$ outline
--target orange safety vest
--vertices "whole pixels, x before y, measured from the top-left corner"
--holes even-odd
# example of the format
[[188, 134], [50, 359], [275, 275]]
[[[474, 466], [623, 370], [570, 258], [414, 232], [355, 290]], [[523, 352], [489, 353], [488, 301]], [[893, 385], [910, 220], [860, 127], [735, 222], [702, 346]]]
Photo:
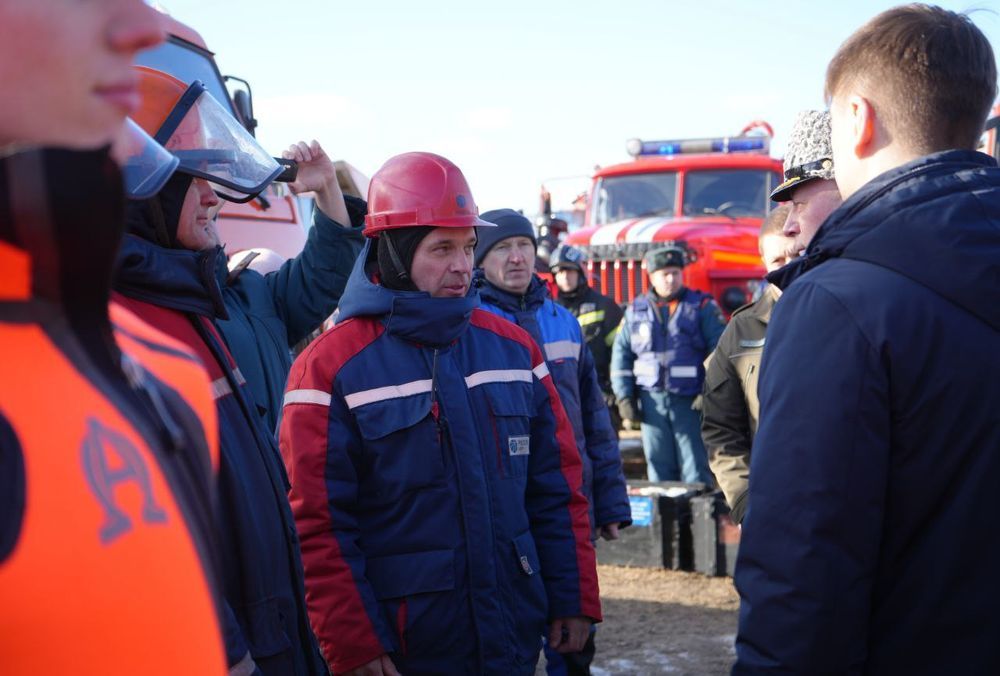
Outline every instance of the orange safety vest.
[[[121, 674], [220, 675], [227, 671], [212, 580], [207, 501], [191, 498], [192, 482], [166, 454], [173, 452], [152, 430], [153, 414], [119, 399], [112, 382], [125, 376], [100, 367], [89, 358], [59, 306], [38, 293], [39, 280], [33, 276], [37, 252], [52, 243], [32, 239], [32, 253], [0, 238], [0, 452], [0, 464], [8, 474], [0, 483], [16, 490], [2, 497], [0, 552], [0, 675], [64, 673], [110, 676]], [[189, 413], [193, 410], [213, 445], [218, 435], [206, 377], [190, 353], [120, 308], [112, 308], [117, 342], [142, 377], [161, 381], [163, 396], [184, 398], [188, 409], [181, 437], [191, 441]], [[30, 215], [13, 229], [23, 234], [36, 226]], [[209, 484], [209, 462], [201, 454], [205, 471], [191, 471]], [[109, 322], [98, 310], [93, 317], [95, 325]], [[34, 235], [52, 234], [42, 222]], [[0, 214], [0, 231], [11, 229]]]

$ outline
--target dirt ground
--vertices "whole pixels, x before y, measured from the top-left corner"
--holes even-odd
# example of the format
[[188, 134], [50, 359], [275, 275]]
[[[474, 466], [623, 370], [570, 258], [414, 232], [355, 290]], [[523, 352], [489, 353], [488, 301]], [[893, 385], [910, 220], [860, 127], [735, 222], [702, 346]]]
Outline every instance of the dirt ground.
[[[735, 657], [733, 645], [736, 631], [739, 600], [731, 578], [715, 577], [669, 570], [601, 565], [598, 570], [605, 621], [599, 626], [596, 638], [597, 651], [592, 668], [592, 676], [641, 676], [665, 674], [684, 676], [715, 676], [728, 674]], [[624, 472], [629, 479], [646, 479], [646, 470], [639, 432], [622, 432], [620, 441]], [[543, 655], [536, 674], [545, 674]]]
[[[594, 676], [638, 676], [664, 674], [699, 676], [715, 676], [728, 673], [734, 659], [733, 642], [737, 625], [738, 597], [730, 578], [711, 578], [700, 574], [654, 569], [598, 566], [605, 622], [599, 626], [596, 638], [597, 653], [592, 668]], [[544, 657], [536, 674], [544, 674]]]

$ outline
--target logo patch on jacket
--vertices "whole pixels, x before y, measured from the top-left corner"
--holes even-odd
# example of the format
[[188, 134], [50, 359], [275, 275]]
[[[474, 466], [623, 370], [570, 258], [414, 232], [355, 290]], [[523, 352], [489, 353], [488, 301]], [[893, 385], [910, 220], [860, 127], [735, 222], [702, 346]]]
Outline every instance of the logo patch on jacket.
[[530, 455], [530, 435], [524, 435], [522, 436], [512, 436], [508, 437], [508, 445], [509, 455], [514, 456]]
[[140, 519], [147, 524], [160, 524], [168, 522], [167, 513], [158, 503], [153, 493], [151, 476], [148, 466], [136, 447], [123, 435], [103, 425], [97, 419], [89, 418], [88, 422], [88, 433], [82, 444], [81, 457], [85, 477], [97, 501], [104, 511], [104, 522], [98, 531], [101, 544], [108, 545], [132, 529], [132, 518], [126, 512], [127, 506], [119, 502], [120, 495], [115, 492], [118, 485], [131, 484], [142, 496]]

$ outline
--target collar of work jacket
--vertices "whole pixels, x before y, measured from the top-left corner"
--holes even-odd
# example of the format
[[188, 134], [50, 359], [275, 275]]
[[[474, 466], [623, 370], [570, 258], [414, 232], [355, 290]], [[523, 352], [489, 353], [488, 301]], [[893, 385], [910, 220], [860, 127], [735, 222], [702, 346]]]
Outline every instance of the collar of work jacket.
[[212, 318], [228, 319], [221, 291], [220, 280], [226, 277], [226, 257], [221, 247], [200, 251], [168, 249], [132, 235], [126, 235], [119, 253], [115, 288], [124, 295], [182, 312], [190, 312]]
[[869, 262], [894, 271], [919, 283], [1000, 330], [1000, 252], [995, 245], [997, 224], [1000, 220], [1000, 172], [993, 158], [978, 152], [954, 150], [927, 155], [886, 172], [869, 182], [849, 198], [823, 223], [803, 257], [768, 275], [768, 280], [783, 289], [800, 277], [827, 260], [840, 257]]
[[374, 240], [369, 238], [357, 259], [340, 302], [340, 313], [338, 322], [357, 316], [380, 316], [387, 332], [413, 342], [431, 347], [443, 347], [457, 340], [466, 331], [473, 311], [479, 304], [479, 293], [471, 283], [467, 296], [460, 298], [434, 298], [425, 292], [401, 291], [386, 288], [373, 280], [367, 265]]
[[[476, 271], [476, 283], [482, 284], [480, 292], [483, 303], [494, 306], [507, 313], [514, 316], [516, 323], [527, 331], [540, 347], [545, 343], [538, 321], [539, 312], [549, 298], [547, 287], [537, 275], [533, 275], [528, 288], [523, 295], [512, 294], [497, 287], [487, 280], [481, 269]], [[557, 313], [554, 305], [550, 308], [552, 314]]]

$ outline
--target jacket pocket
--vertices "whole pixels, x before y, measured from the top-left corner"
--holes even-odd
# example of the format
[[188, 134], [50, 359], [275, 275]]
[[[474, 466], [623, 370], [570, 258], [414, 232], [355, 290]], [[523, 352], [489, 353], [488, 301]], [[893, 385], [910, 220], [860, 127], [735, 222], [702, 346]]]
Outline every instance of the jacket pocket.
[[489, 409], [489, 433], [493, 439], [496, 455], [496, 465], [501, 478], [522, 478], [527, 475], [531, 449], [530, 420], [530, 409], [528, 403], [528, 384], [519, 383], [490, 384], [481, 386], [484, 391]]
[[449, 549], [389, 556], [369, 558], [366, 563], [366, 576], [374, 591], [377, 600], [400, 598], [417, 594], [453, 590], [455, 586], [455, 552]]
[[541, 572], [541, 568], [534, 539], [529, 530], [512, 539], [513, 561], [517, 569], [513, 574], [512, 584], [513, 606], [510, 610], [510, 615], [513, 621], [509, 629], [518, 664], [534, 664], [546, 626], [548, 611], [548, 604]]
[[431, 412], [431, 396], [427, 394], [367, 403], [352, 410], [364, 441], [364, 456], [379, 489], [385, 492], [379, 498], [390, 499], [408, 491], [442, 482], [445, 476], [444, 457], [438, 426]]
[[463, 626], [465, 604], [453, 593], [456, 587], [455, 566], [455, 551], [447, 549], [391, 556], [370, 558], [367, 562], [367, 578], [372, 587], [384, 618], [389, 626], [395, 628], [398, 651], [403, 654], [424, 652], [441, 641], [441, 627]]
[[291, 649], [291, 643], [284, 629], [284, 618], [279, 608], [277, 599], [271, 598], [244, 606], [247, 637], [252, 657], [256, 659], [273, 657]]
[[528, 576], [538, 575], [540, 572], [540, 564], [534, 540], [532, 534], [528, 531], [514, 538], [513, 543], [516, 558], [522, 573]]

